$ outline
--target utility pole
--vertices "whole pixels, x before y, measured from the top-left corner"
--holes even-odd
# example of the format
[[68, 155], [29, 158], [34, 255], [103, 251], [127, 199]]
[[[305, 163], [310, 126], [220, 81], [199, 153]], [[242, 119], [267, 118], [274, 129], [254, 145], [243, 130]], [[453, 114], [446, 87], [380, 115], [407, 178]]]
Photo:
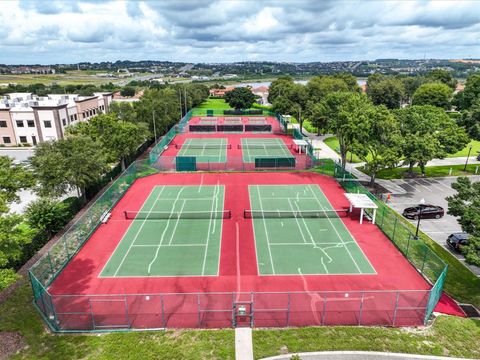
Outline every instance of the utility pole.
[[153, 108], [152, 112], [152, 116], [153, 126], [154, 134], [155, 144], [157, 144], [156, 126], [155, 121], [155, 111]]

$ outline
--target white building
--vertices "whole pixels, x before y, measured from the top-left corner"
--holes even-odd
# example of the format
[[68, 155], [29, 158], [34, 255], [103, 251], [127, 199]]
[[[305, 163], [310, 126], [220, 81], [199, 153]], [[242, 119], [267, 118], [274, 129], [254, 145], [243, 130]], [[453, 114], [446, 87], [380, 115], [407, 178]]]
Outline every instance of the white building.
[[30, 93], [10, 93], [0, 99], [0, 146], [35, 145], [40, 142], [60, 139], [64, 138], [65, 128], [75, 122], [88, 120], [97, 114], [107, 112], [112, 99], [112, 93], [96, 93], [92, 96], [66, 95], [51, 94], [45, 97], [40, 97]]

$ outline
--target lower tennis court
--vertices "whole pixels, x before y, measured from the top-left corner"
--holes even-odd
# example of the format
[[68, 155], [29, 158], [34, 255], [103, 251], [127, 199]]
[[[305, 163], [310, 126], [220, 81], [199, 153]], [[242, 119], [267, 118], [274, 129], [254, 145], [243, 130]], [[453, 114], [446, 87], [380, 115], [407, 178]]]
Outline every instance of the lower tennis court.
[[210, 163], [214, 162], [219, 163], [225, 163], [227, 156], [228, 140], [225, 138], [189, 138], [181, 145], [175, 145], [180, 148], [177, 156], [190, 157], [195, 157], [197, 162], [205, 162]]
[[275, 138], [242, 138], [241, 142], [242, 154], [244, 163], [254, 163], [256, 158], [257, 159], [275, 158], [282, 159], [294, 159], [294, 156], [286, 145], [281, 139]]
[[223, 211], [224, 197], [224, 187], [219, 185], [209, 186], [155, 186], [139, 211], [124, 210], [125, 219], [116, 221], [131, 221], [130, 226], [101, 272], [100, 277], [137, 277], [160, 276], [205, 276], [218, 274], [220, 245], [223, 219], [230, 217], [229, 211]]
[[302, 275], [325, 274], [333, 275], [376, 274], [374, 269], [346, 227], [341, 218], [348, 215], [348, 210], [340, 209], [335, 210], [317, 185], [310, 184], [306, 185], [249, 185], [249, 192], [251, 209], [245, 211], [245, 217], [253, 220], [258, 269], [258, 273], [262, 275]]

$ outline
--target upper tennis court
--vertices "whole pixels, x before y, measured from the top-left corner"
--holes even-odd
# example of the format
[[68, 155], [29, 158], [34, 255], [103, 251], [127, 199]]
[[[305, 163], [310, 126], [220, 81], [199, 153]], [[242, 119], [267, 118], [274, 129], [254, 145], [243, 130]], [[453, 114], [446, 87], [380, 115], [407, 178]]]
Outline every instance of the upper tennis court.
[[246, 163], [254, 163], [256, 159], [272, 158], [289, 159], [294, 159], [294, 155], [290, 151], [286, 144], [281, 139], [277, 138], [241, 138], [241, 144], [243, 160]]

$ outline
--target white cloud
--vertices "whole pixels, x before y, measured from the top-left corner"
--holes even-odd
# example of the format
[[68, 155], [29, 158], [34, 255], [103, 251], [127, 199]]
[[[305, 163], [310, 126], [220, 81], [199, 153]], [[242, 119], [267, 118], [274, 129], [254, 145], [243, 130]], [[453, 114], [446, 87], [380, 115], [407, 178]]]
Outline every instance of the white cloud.
[[0, 63], [49, 63], [62, 62], [151, 59], [196, 62], [221, 62], [249, 60], [298, 61], [321, 61], [383, 58], [387, 57], [416, 58], [426, 56], [443, 58], [480, 57], [480, 1], [384, 1], [252, 0], [193, 0], [171, 1], [137, 0], [108, 1], [90, 0], [41, 1], [27, 0], [23, 1], [3, 1], [0, 13]]

